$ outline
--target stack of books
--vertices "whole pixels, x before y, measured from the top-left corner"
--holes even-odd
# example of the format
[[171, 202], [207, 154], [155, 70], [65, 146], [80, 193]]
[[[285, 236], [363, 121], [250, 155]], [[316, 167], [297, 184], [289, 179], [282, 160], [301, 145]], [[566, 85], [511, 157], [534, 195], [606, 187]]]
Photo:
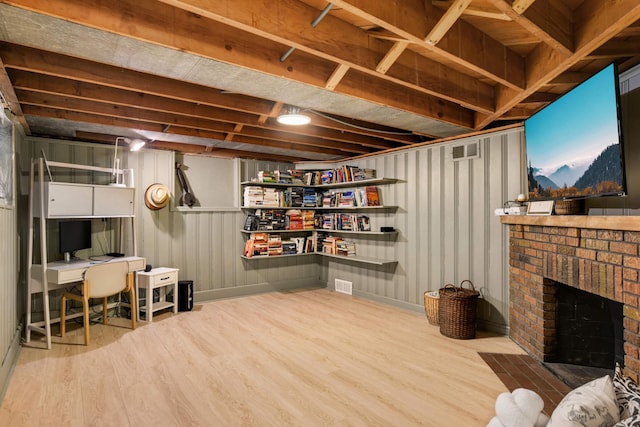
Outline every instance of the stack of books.
[[295, 184], [303, 184], [303, 179], [304, 171], [300, 170], [288, 170], [289, 174], [291, 175], [292, 183]]
[[303, 230], [311, 230], [315, 228], [315, 223], [314, 219], [315, 215], [315, 212], [310, 210], [303, 210], [301, 215], [302, 215]]
[[285, 212], [280, 210], [263, 209], [259, 209], [255, 211], [255, 216], [257, 219], [257, 229], [261, 231], [278, 230], [286, 230], [286, 221], [287, 221]]
[[268, 256], [268, 233], [251, 233], [251, 237], [246, 241], [244, 255], [248, 257], [263, 256]]
[[243, 206], [248, 207], [261, 206], [263, 202], [263, 188], [258, 186], [247, 186], [244, 188], [243, 199]]
[[275, 256], [282, 255], [283, 252], [281, 236], [278, 234], [269, 234], [267, 242], [268, 242], [268, 256]]
[[317, 205], [317, 195], [314, 189], [312, 188], [304, 188], [303, 191], [303, 206], [306, 207], [316, 207]]
[[295, 209], [294, 210], [290, 210], [286, 212], [287, 218], [287, 225], [286, 229], [291, 230], [302, 230], [304, 227], [303, 222], [302, 211]]
[[286, 207], [302, 207], [304, 202], [304, 187], [291, 187], [287, 189], [287, 200]]
[[276, 175], [274, 172], [270, 171], [259, 171], [258, 174], [258, 181], [268, 183], [275, 183], [277, 182]]
[[275, 178], [278, 183], [289, 184], [293, 183], [293, 181], [292, 176], [288, 170], [284, 171], [283, 171], [278, 170], [274, 171]]
[[353, 191], [347, 190], [349, 191], [344, 191], [339, 193], [338, 196], [338, 206], [341, 207], [351, 207], [355, 206], [356, 202], [354, 195], [354, 191]]
[[322, 246], [322, 252], [329, 254], [338, 254], [338, 243], [344, 240], [340, 237], [336, 236], [328, 236], [323, 239]]
[[343, 240], [338, 242], [337, 243], [337, 250], [336, 254], [338, 255], [349, 256], [355, 256], [356, 252], [355, 243], [351, 241], [347, 241]]
[[263, 195], [263, 199], [262, 206], [269, 207], [280, 207], [281, 197], [280, 199], [281, 192], [274, 188], [264, 188]]

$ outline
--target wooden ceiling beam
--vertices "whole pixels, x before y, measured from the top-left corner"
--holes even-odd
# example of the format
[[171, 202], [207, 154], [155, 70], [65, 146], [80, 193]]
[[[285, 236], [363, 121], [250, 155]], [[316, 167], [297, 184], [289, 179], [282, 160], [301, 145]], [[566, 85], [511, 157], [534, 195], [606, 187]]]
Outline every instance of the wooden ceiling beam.
[[44, 74], [72, 79], [111, 87], [138, 91], [206, 105], [214, 106], [257, 114], [268, 114], [272, 107], [273, 102], [239, 94], [224, 93], [219, 89], [171, 79], [91, 61], [0, 41], [0, 56], [7, 67]]
[[462, 15], [470, 4], [472, 0], [454, 0], [435, 26], [431, 30], [424, 40], [429, 44], [435, 46]]
[[414, 0], [403, 1], [403, 6], [400, 11], [395, 2], [373, 2], [366, 0], [334, 0], [334, 4], [365, 20], [405, 39], [429, 50], [449, 61], [513, 89], [525, 88], [525, 69], [523, 57], [462, 20], [456, 21], [437, 46], [430, 46], [424, 39], [438, 22], [444, 13], [428, 1]]
[[[219, 108], [202, 105], [196, 105], [182, 101], [130, 91], [99, 86], [88, 83], [53, 77], [42, 79], [40, 75], [14, 70], [11, 74], [11, 79], [16, 89], [21, 90], [25, 93], [32, 92], [39, 92], [43, 98], [47, 94], [67, 97], [95, 103], [94, 105], [107, 104], [124, 107], [129, 107], [188, 118], [204, 120], [208, 123], [228, 124], [226, 128], [217, 129], [230, 134], [254, 133], [278, 132], [282, 140], [287, 140], [293, 129], [289, 126], [277, 124], [274, 119], [261, 125], [257, 119], [252, 115], [240, 112], [233, 112], [228, 113]], [[295, 135], [299, 135], [344, 143], [348, 148], [351, 144], [379, 149], [394, 148], [405, 142], [400, 143], [385, 139], [381, 137], [376, 138], [356, 133], [310, 125], [302, 128], [295, 128]], [[328, 122], [324, 119], [315, 121]], [[228, 128], [234, 126], [233, 132]], [[417, 142], [417, 137], [411, 142]], [[86, 104], [89, 109], [91, 104]]]
[[[259, 152], [222, 148], [210, 145], [188, 144], [159, 140], [154, 140], [147, 145], [144, 149], [158, 149], [163, 150], [176, 151], [187, 154], [197, 154], [214, 157], [259, 159], [266, 160], [282, 161], [297, 162], [309, 159], [305, 157], [283, 156], [279, 154], [263, 153]], [[115, 139], [119, 135], [112, 135], [92, 132], [78, 131], [75, 135], [78, 140], [89, 142], [95, 142], [105, 144], [113, 144]]]
[[[511, 21], [511, 18], [504, 13], [500, 12], [496, 12], [495, 9], [490, 9], [486, 8], [478, 7], [472, 4], [467, 7], [463, 12], [463, 15], [469, 16], [473, 16], [497, 20], [502, 21]], [[442, 9], [447, 10], [453, 4], [453, 0], [447, 0], [439, 1], [435, 0], [431, 2], [433, 5]]]
[[498, 88], [496, 95], [496, 112], [488, 115], [480, 113], [476, 114], [476, 129], [481, 129], [496, 119], [507, 113], [507, 111], [535, 92], [541, 87], [561, 74], [580, 61], [587, 55], [605, 44], [622, 30], [640, 19], [640, 3], [636, 0], [621, 0], [613, 3], [596, 0], [585, 0], [576, 10], [573, 17], [575, 45], [572, 55], [567, 58], [545, 44], [541, 44], [529, 54], [527, 61], [529, 65], [527, 72], [527, 89], [519, 93]]
[[[397, 85], [404, 85], [409, 90], [417, 90], [432, 97], [433, 108], [444, 99], [458, 108], [477, 108], [483, 111], [491, 110], [493, 103], [491, 86], [467, 75], [422, 57], [407, 58], [407, 63], [419, 77], [408, 81], [394, 77], [392, 73], [383, 76], [375, 71], [375, 65], [388, 48], [385, 43], [372, 41], [365, 32], [338, 19], [311, 28], [307, 23], [317, 15], [318, 10], [295, 0], [288, 0], [279, 6], [250, 0], [223, 0], [212, 2], [199, 0], [158, 2], [153, 0], [40, 0], [11, 0], [10, 4], [62, 19], [220, 61], [251, 69], [274, 76], [288, 78], [316, 87], [323, 87], [337, 63], [371, 74], [382, 85], [388, 80]], [[296, 52], [284, 63], [271, 60], [281, 56], [288, 46], [296, 47]], [[292, 61], [293, 57], [307, 53], [303, 61]], [[466, 95], [461, 99], [453, 99], [451, 93]], [[333, 66], [328, 74], [323, 74], [328, 65]], [[411, 59], [429, 66], [417, 66]], [[218, 25], [208, 19], [218, 19]], [[156, 19], [166, 15], [166, 20]], [[287, 9], [284, 15], [279, 11]]]
[[[122, 69], [116, 67], [68, 57], [64, 55], [52, 54], [29, 48], [21, 49], [14, 45], [0, 42], [0, 54], [8, 63], [13, 75], [17, 76], [23, 71], [63, 78], [130, 92], [130, 105], [138, 105], [155, 96], [165, 98], [164, 102], [177, 101], [165, 107], [165, 112], [177, 107], [179, 102], [189, 103], [181, 107], [181, 111], [191, 108], [206, 110], [206, 115], [254, 126], [260, 126], [260, 122], [254, 115], [272, 116], [273, 102], [258, 100], [243, 95], [222, 93], [219, 90]], [[334, 130], [344, 136], [340, 140], [345, 141], [355, 134], [365, 135], [373, 138], [397, 141], [404, 144], [416, 141], [408, 136], [381, 135], [353, 127], [343, 126], [334, 121], [315, 119], [314, 125]], [[70, 86], [65, 93], [76, 91], [77, 86]], [[37, 87], [37, 83], [30, 81], [29, 85]], [[102, 92], [96, 99], [106, 95]], [[364, 138], [358, 142], [367, 142]], [[280, 129], [284, 129], [282, 125], [278, 125]]]
[[512, 4], [507, 0], [490, 0], [491, 3], [499, 10], [507, 15], [510, 19], [524, 28], [529, 33], [559, 52], [559, 53], [568, 57], [573, 53], [573, 28], [570, 12], [562, 2], [550, 0], [539, 0], [535, 2], [531, 0], [527, 0], [520, 2], [516, 1]]
[[1, 59], [0, 60], [0, 92], [4, 101], [7, 105], [6, 106], [16, 117], [18, 121], [24, 129], [26, 135], [30, 135], [31, 133], [28, 123], [25, 118], [20, 105], [13, 86]]
[[[101, 103], [58, 95], [43, 95], [36, 92], [28, 92], [20, 90], [18, 92], [22, 105], [38, 106], [44, 108], [56, 109], [95, 116], [104, 116], [122, 119], [131, 118], [140, 122], [151, 123], [162, 127], [167, 133], [176, 132], [177, 128], [201, 129], [209, 132], [210, 137], [217, 140], [223, 141], [227, 133], [232, 132], [235, 128], [234, 124], [217, 122], [209, 120], [151, 111], [138, 108]], [[313, 147], [306, 150], [321, 153], [325, 153], [335, 149], [334, 154], [348, 152], [354, 154], [366, 154], [374, 150], [355, 144], [349, 144], [298, 135], [290, 135], [267, 130], [260, 132], [255, 131], [254, 128], [247, 127], [244, 131], [244, 135], [249, 135], [254, 138], [269, 140], [285, 148], [302, 147]], [[171, 127], [166, 130], [167, 124]]]

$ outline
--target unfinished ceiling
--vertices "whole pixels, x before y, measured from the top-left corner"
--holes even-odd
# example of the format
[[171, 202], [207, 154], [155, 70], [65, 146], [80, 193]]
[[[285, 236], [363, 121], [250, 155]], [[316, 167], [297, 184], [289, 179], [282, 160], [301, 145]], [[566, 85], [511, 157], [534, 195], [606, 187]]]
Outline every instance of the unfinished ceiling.
[[[401, 0], [350, 0], [329, 2], [321, 0], [30, 0], [0, 1], [0, 57], [3, 66], [0, 87], [5, 103], [19, 118], [29, 135], [112, 144], [117, 136], [138, 137], [151, 141], [146, 147], [207, 155], [289, 161], [340, 160], [441, 139], [521, 121], [613, 60], [622, 72], [640, 63], [640, 3], [636, 0], [463, 0], [443, 1]], [[275, 117], [292, 106], [299, 108], [313, 119], [309, 125], [295, 127], [278, 124]]]

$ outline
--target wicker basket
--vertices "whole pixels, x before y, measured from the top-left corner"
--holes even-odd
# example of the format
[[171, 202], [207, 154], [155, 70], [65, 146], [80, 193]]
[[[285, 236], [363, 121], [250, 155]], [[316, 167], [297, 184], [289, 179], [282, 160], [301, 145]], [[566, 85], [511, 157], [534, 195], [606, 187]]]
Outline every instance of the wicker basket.
[[554, 207], [554, 211], [556, 215], [581, 215], [585, 213], [585, 203], [584, 199], [577, 199], [573, 200], [559, 200], [555, 201]]
[[429, 323], [438, 327], [439, 323], [439, 291], [425, 291], [424, 294], [424, 303], [426, 315]]
[[[439, 304], [439, 323], [441, 335], [456, 339], [471, 339], [475, 338], [476, 332], [477, 305], [477, 300], [479, 296], [479, 292], [475, 290], [472, 282], [468, 280], [463, 280], [459, 287], [449, 284], [439, 290], [440, 301]], [[465, 283], [469, 283], [470, 289], [463, 287]]]

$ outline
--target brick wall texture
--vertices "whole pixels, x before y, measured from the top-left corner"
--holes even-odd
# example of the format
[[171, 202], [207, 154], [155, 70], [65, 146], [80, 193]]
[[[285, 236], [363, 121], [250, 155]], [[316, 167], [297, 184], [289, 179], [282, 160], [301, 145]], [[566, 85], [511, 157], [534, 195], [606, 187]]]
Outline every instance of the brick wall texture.
[[625, 373], [638, 381], [640, 374], [640, 310], [639, 306], [640, 292], [640, 232], [564, 227], [524, 225], [510, 225], [510, 337], [534, 357], [541, 361], [550, 361], [553, 356], [555, 341], [555, 322], [556, 310], [555, 293], [558, 282], [623, 303], [624, 329]]

